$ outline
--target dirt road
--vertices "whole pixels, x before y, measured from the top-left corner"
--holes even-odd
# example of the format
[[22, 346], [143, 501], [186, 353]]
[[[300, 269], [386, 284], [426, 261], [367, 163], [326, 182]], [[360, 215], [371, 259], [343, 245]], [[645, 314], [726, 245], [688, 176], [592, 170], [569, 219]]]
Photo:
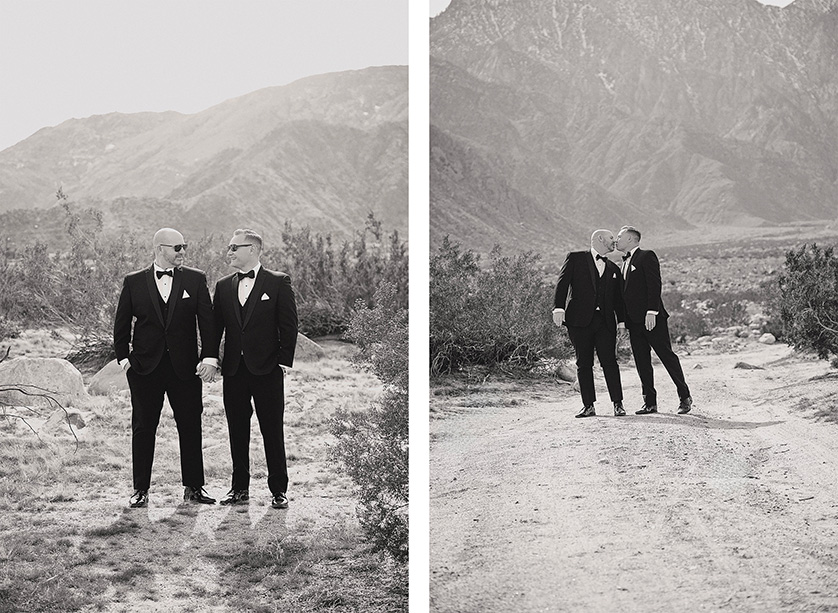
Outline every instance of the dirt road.
[[[799, 359], [784, 345], [761, 345], [754, 341], [732, 353], [709, 349], [680, 355], [697, 406], [690, 415], [678, 416], [676, 391], [658, 362], [656, 368], [661, 414], [634, 416], [641, 403], [638, 379], [631, 363], [621, 365], [628, 417], [614, 418], [601, 377], [597, 379], [597, 417], [574, 419], [581, 401], [568, 385], [492, 383], [433, 395], [430, 456], [431, 608], [432, 612], [638, 611], [838, 611], [838, 426], [825, 409], [838, 387], [838, 379], [822, 376], [831, 369], [825, 361]], [[756, 368], [734, 368], [739, 361]]]

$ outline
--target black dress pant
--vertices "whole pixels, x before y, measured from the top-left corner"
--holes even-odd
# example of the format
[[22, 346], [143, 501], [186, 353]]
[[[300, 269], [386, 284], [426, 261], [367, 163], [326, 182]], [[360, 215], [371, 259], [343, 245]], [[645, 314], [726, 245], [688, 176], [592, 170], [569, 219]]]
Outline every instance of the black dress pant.
[[616, 330], [611, 330], [606, 326], [603, 314], [599, 311], [595, 311], [591, 323], [587, 326], [581, 327], [567, 325], [568, 335], [575, 349], [576, 357], [577, 374], [583, 406], [587, 407], [594, 404], [596, 397], [593, 374], [594, 352], [598, 358], [603, 371], [611, 402], [621, 402], [623, 398], [619, 367], [616, 358]]
[[672, 349], [667, 322], [667, 318], [658, 316], [655, 327], [651, 331], [647, 330], [644, 323], [627, 322], [630, 338], [630, 342], [636, 367], [642, 386], [642, 392], [644, 403], [648, 406], [657, 405], [657, 395], [654, 383], [654, 374], [651, 357], [651, 350], [654, 349], [676, 387], [679, 399], [688, 398], [690, 394], [679, 359]]
[[179, 379], [173, 370], [170, 358], [167, 351], [154, 371], [146, 375], [137, 374], [132, 367], [127, 370], [127, 377], [131, 394], [132, 410], [132, 456], [134, 489], [148, 490], [150, 485], [156, 434], [163, 406], [164, 394], [168, 396], [178, 431], [182, 480], [183, 486], [200, 487], [204, 486], [204, 473], [202, 451], [201, 417], [203, 409], [201, 393], [202, 389], [201, 380], [197, 375], [186, 380]]
[[250, 475], [249, 467], [250, 423], [254, 405], [264, 443], [268, 476], [268, 486], [272, 494], [286, 493], [288, 484], [288, 477], [284, 437], [284, 373], [279, 365], [267, 375], [256, 375], [250, 372], [242, 359], [235, 375], [225, 375], [223, 379], [223, 398], [228, 427], [233, 468], [232, 490], [245, 490], [249, 489]]

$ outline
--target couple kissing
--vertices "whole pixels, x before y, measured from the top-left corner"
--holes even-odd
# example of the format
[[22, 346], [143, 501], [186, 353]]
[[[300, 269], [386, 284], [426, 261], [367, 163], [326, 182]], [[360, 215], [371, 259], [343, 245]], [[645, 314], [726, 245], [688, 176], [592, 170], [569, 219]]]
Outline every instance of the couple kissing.
[[[590, 249], [568, 253], [560, 271], [554, 297], [553, 319], [556, 326], [565, 326], [576, 355], [577, 377], [583, 405], [576, 418], [595, 416], [596, 395], [593, 376], [594, 353], [600, 361], [615, 416], [624, 416], [622, 385], [616, 354], [617, 335], [628, 335], [636, 369], [642, 385], [642, 407], [634, 413], [642, 415], [658, 412], [657, 392], [655, 388], [651, 353], [653, 349], [675, 385], [679, 399], [678, 414], [686, 414], [691, 410], [693, 402], [678, 356], [673, 352], [667, 321], [669, 316], [661, 299], [662, 285], [659, 260], [654, 251], [640, 249], [641, 232], [633, 226], [623, 226], [615, 238], [611, 230], [601, 229], [592, 232]], [[605, 256], [616, 250], [623, 253], [621, 266]]]

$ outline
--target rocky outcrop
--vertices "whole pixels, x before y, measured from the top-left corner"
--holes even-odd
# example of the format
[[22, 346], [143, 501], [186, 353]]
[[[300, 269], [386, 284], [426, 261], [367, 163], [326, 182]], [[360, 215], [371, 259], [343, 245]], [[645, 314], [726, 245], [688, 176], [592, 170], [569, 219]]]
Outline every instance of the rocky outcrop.
[[81, 373], [67, 360], [56, 358], [18, 358], [3, 361], [0, 365], [0, 386], [4, 391], [0, 392], [0, 402], [10, 405], [21, 406], [54, 406], [49, 399], [52, 398], [65, 407], [81, 404], [89, 397], [84, 385]]

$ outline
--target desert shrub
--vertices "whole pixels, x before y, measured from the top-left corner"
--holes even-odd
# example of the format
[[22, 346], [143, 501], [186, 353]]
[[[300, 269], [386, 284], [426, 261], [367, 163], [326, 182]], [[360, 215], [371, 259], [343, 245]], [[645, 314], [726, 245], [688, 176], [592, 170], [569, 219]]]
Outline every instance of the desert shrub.
[[[15, 253], [7, 244], [0, 259], [0, 334], [8, 335], [19, 329], [60, 325], [71, 329], [80, 339], [68, 357], [76, 364], [91, 370], [113, 358], [112, 341], [113, 318], [124, 276], [128, 273], [148, 266], [153, 258], [149, 236], [125, 233], [114, 235], [104, 232], [100, 211], [93, 209], [81, 209], [71, 206], [61, 191], [57, 195], [65, 216], [65, 229], [70, 247], [52, 253], [46, 244], [36, 242]], [[294, 231], [289, 224], [280, 239], [281, 247], [266, 249], [263, 259], [264, 266], [289, 272], [295, 289], [301, 332], [310, 336], [341, 332], [347, 328], [352, 307], [358, 298], [373, 305], [373, 295], [380, 282], [388, 280], [397, 287], [398, 303], [406, 307], [408, 260], [406, 246], [395, 232], [385, 239], [379, 222], [370, 216], [365, 227], [338, 247], [333, 247], [330, 238], [314, 234], [307, 228]], [[225, 257], [228, 238], [211, 234], [199, 237], [185, 237], [189, 245], [185, 264], [205, 271], [212, 292], [216, 281], [231, 272]]]
[[385, 385], [384, 394], [365, 411], [338, 410], [329, 429], [338, 439], [331, 456], [342, 464], [357, 487], [359, 500], [358, 513], [360, 523], [376, 549], [386, 551], [399, 561], [406, 562], [408, 558], [408, 325], [407, 310], [400, 306], [396, 285], [383, 281], [374, 295], [375, 306], [370, 308], [360, 299], [352, 314], [347, 335], [360, 348], [355, 362], [376, 375]]
[[430, 261], [430, 348], [431, 372], [435, 375], [452, 372], [469, 365], [512, 365], [528, 368], [544, 357], [566, 357], [572, 352], [565, 335], [559, 335], [550, 315], [554, 288], [543, 280], [539, 256], [530, 252], [504, 257], [498, 247], [492, 250], [488, 267], [483, 271], [479, 265], [479, 257], [471, 251], [461, 251], [460, 247], [445, 236], [437, 254]]
[[[307, 226], [296, 230], [288, 221], [282, 234], [283, 251], [280, 259], [290, 272], [298, 299], [298, 314], [307, 334], [316, 336], [343, 333], [348, 326], [350, 314], [358, 299], [369, 305], [374, 304], [374, 293], [382, 282], [388, 282], [396, 288], [396, 302], [400, 308], [407, 308], [408, 270], [407, 248], [396, 231], [385, 237], [380, 223], [370, 214], [363, 229], [354, 232], [352, 239], [336, 245], [331, 236], [313, 233]], [[268, 262], [275, 254], [269, 251], [266, 255]]]
[[778, 280], [779, 290], [773, 309], [782, 323], [784, 338], [797, 348], [815, 351], [820, 358], [827, 359], [830, 355], [838, 355], [838, 259], [831, 246], [825, 249], [814, 244], [787, 251], [785, 263]]

